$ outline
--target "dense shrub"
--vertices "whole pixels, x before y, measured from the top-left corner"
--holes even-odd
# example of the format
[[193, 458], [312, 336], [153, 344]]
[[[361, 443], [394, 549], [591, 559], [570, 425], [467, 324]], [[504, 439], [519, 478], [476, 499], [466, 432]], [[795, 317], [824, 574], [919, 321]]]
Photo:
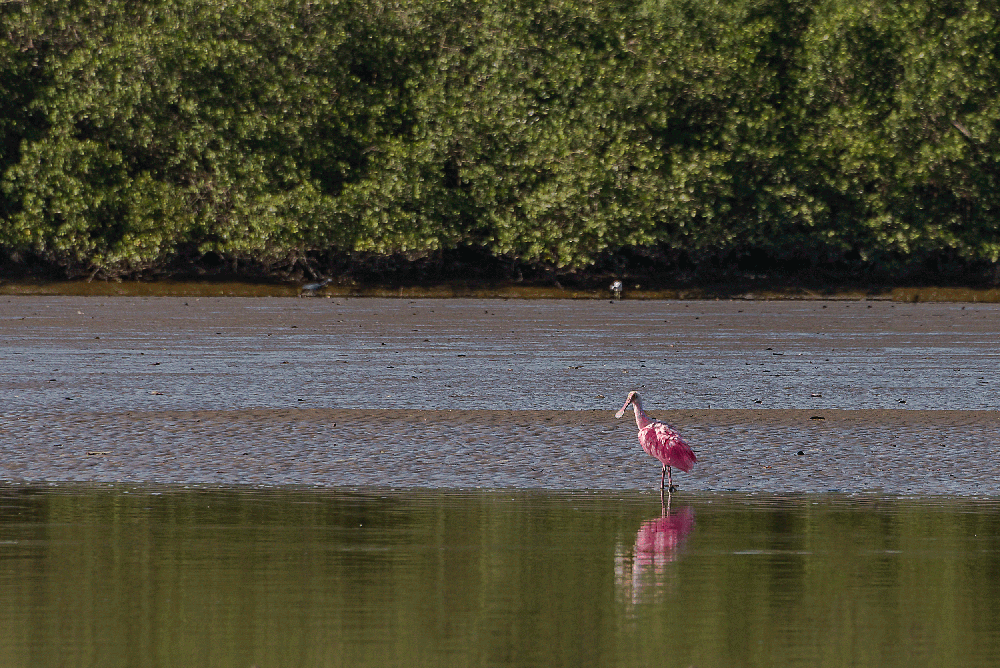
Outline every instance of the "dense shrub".
[[611, 257], [653, 256], [692, 266], [875, 268], [896, 277], [910, 266], [944, 262], [985, 269], [1000, 262], [1000, 26], [998, 6], [987, 2], [923, 0], [901, 4], [874, 0], [406, 0], [328, 0], [16, 0], [0, 3], [0, 246], [8, 256], [35, 259], [71, 275], [135, 275], [206, 256], [279, 269], [361, 255], [418, 258], [469, 248], [514, 265], [580, 270]]

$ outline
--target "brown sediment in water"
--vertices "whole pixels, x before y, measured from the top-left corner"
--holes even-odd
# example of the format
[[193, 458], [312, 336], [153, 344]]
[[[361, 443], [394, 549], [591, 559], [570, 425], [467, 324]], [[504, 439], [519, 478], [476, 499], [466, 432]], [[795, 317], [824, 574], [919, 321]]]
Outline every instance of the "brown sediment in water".
[[[0, 281], [0, 295], [46, 296], [199, 297], [327, 297], [410, 298], [553, 299], [607, 299], [613, 297], [607, 288], [565, 288], [551, 283], [541, 284], [474, 282], [449, 282], [421, 285], [379, 284], [330, 284], [314, 292], [304, 292], [299, 284], [275, 281], [190, 281], [168, 280], [146, 281], [79, 281]], [[802, 287], [764, 287], [749, 290], [743, 283], [731, 285], [675, 288], [629, 287], [625, 292], [625, 298], [631, 300], [737, 299], [746, 300], [880, 300], [902, 302], [945, 302], [1000, 303], [1000, 288], [939, 287], [931, 286], [862, 289], [836, 286], [821, 289]]]
[[[482, 410], [330, 409], [312, 408], [308, 409], [269, 409], [185, 411], [131, 411], [114, 416], [114, 419], [141, 420], [153, 417], [164, 419], [184, 420], [291, 423], [307, 422], [324, 424], [355, 425], [367, 424], [376, 427], [390, 423], [414, 424], [487, 425], [501, 430], [514, 425], [543, 424], [569, 426], [595, 426], [616, 423], [613, 412], [600, 410]], [[1000, 428], [1000, 411], [990, 410], [792, 409], [683, 409], [655, 411], [657, 419], [674, 425], [729, 426], [741, 425], [822, 427], [826, 425], [842, 427], [857, 426], [924, 426], [932, 428], [945, 425], [991, 426]], [[620, 421], [631, 424], [631, 411]]]

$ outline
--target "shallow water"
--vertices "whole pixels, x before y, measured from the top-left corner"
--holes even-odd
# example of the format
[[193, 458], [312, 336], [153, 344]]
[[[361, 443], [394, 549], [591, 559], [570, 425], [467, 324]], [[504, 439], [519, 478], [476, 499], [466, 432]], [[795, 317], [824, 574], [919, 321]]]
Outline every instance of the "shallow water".
[[216, 410], [297, 407], [498, 410], [617, 410], [629, 390], [643, 389], [650, 409], [744, 408], [937, 409], [997, 409], [1000, 405], [1000, 305], [851, 302], [433, 300], [372, 299], [0, 297], [0, 403], [12, 411]]
[[677, 494], [665, 513], [657, 495], [631, 492], [551, 493], [536, 491], [397, 491], [374, 488], [322, 490], [220, 488], [49, 486], [0, 489], [0, 665], [9, 666], [422, 666], [973, 666], [996, 665], [1000, 657], [1000, 511], [995, 502], [808, 495]]
[[[634, 422], [603, 411], [412, 411], [390, 410], [269, 409], [265, 410], [53, 414], [42, 416], [7, 416], [0, 438], [0, 481], [142, 482], [229, 485], [392, 486], [402, 488], [524, 488], [558, 490], [604, 489], [641, 490], [659, 486], [660, 465], [640, 451]], [[728, 411], [714, 410], [659, 412], [658, 416], [676, 423], [700, 459], [692, 471], [673, 477], [684, 491], [813, 492], [873, 494], [1000, 496], [996, 464], [1000, 438], [1000, 416], [994, 411]]]

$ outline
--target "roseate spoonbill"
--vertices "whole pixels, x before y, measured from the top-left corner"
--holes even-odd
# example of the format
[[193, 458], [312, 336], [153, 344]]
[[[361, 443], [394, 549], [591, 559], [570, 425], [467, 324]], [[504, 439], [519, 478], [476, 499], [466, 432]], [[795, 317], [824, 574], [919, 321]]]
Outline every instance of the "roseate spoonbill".
[[616, 418], [621, 418], [629, 406], [633, 406], [638, 433], [638, 439], [644, 451], [661, 462], [662, 466], [661, 481], [661, 492], [664, 487], [664, 477], [667, 478], [668, 490], [673, 490], [671, 466], [675, 466], [686, 473], [697, 460], [692, 450], [679, 434], [665, 424], [646, 415], [642, 407], [641, 397], [638, 392], [632, 390], [627, 397], [625, 404], [616, 414]]

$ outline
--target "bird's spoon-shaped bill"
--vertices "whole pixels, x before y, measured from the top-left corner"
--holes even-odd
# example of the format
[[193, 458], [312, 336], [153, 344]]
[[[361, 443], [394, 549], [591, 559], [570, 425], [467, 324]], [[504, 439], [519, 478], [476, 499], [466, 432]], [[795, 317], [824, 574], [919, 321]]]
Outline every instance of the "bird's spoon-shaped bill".
[[641, 411], [641, 403], [637, 392], [634, 391], [629, 393], [623, 406], [616, 414], [616, 418], [621, 418], [630, 405], [635, 404]]
[[627, 409], [632, 402], [631, 396], [623, 406], [615, 415], [616, 418], [622, 418], [625, 413]]

